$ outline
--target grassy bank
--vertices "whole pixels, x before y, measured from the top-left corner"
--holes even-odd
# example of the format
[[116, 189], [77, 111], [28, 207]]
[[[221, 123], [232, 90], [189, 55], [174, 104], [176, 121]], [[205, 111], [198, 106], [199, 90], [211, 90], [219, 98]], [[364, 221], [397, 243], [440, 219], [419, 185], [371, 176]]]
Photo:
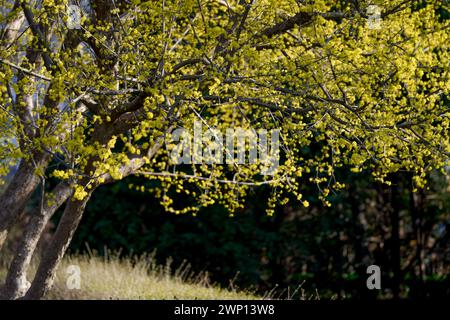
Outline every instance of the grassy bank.
[[[210, 283], [207, 274], [193, 274], [187, 265], [183, 265], [174, 270], [169, 263], [162, 266], [156, 264], [151, 256], [124, 258], [120, 258], [116, 255], [105, 257], [100, 257], [96, 255], [73, 255], [65, 258], [58, 269], [54, 287], [46, 299], [259, 299], [254, 294], [230, 289], [224, 289]], [[67, 283], [77, 283], [70, 280], [76, 279], [76, 271], [80, 270], [80, 289], [68, 289]], [[6, 272], [4, 266], [0, 272], [0, 281], [3, 282]]]

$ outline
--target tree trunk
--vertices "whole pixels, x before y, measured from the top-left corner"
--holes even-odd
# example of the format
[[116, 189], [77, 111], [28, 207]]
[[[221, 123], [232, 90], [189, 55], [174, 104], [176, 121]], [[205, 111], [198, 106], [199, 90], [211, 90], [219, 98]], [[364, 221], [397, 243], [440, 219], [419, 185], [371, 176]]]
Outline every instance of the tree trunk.
[[92, 193], [93, 189], [91, 189], [89, 195], [82, 200], [71, 198], [67, 204], [61, 220], [58, 225], [57, 229], [49, 246], [47, 247], [30, 288], [25, 296], [25, 299], [35, 300], [43, 298], [51, 287], [53, 283], [57, 267], [65, 253], [82, 217], [86, 205]]
[[[16, 173], [4, 192], [0, 195], [0, 251], [3, 245], [6, 240], [8, 232], [16, 221], [19, 215], [23, 210], [27, 202], [38, 185], [40, 180], [38, 176], [35, 173], [35, 166], [28, 161], [22, 160]], [[48, 163], [48, 155], [44, 154], [35, 158], [36, 167], [46, 167]]]
[[24, 295], [29, 287], [27, 279], [27, 272], [32, 258], [41, 235], [48, 221], [56, 211], [70, 196], [71, 190], [70, 186], [63, 182], [54, 188], [52, 193], [46, 195], [41, 207], [37, 211], [31, 218], [27, 225], [7, 274], [3, 298], [8, 299], [16, 299]]
[[391, 189], [391, 237], [390, 241], [391, 247], [391, 265], [393, 274], [392, 285], [393, 295], [394, 299], [398, 299], [400, 296], [401, 270], [401, 254], [400, 249], [401, 245], [400, 236], [400, 205], [401, 201], [400, 184], [400, 179], [399, 174], [396, 174]]
[[23, 23], [24, 23], [25, 18], [22, 11], [17, 11], [17, 14], [13, 14], [14, 11], [18, 10], [20, 4], [16, 1], [13, 8], [9, 13], [10, 16], [12, 14], [11, 20], [6, 17], [6, 27], [0, 35], [0, 39], [4, 42], [4, 46], [7, 47], [11, 45], [15, 41]]
[[365, 228], [361, 219], [362, 214], [360, 212], [359, 204], [362, 202], [360, 197], [358, 197], [358, 190], [355, 184], [350, 184], [349, 196], [353, 225], [353, 240], [354, 252], [355, 252], [353, 265], [358, 276], [357, 284], [357, 288], [360, 288], [360, 295], [362, 299], [376, 298], [376, 290], [366, 290], [366, 274], [367, 266], [371, 263], [368, 263], [367, 258], [370, 257], [367, 246], [365, 244]]

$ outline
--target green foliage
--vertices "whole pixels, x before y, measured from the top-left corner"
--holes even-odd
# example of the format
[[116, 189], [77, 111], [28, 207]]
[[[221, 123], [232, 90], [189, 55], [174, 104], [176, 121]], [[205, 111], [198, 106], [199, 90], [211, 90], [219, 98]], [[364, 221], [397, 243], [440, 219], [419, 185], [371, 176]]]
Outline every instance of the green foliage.
[[[308, 208], [277, 205], [275, 215], [271, 217], [264, 214], [264, 203], [259, 201], [270, 194], [269, 188], [251, 194], [247, 200], [246, 209], [231, 217], [227, 211], [217, 205], [201, 210], [195, 217], [164, 212], [155, 199], [143, 193], [136, 193], [127, 188], [128, 181], [99, 189], [90, 202], [82, 224], [71, 246], [72, 250], [86, 251], [86, 244], [102, 253], [105, 248], [120, 250], [124, 253], [142, 253], [156, 250], [156, 257], [161, 262], [172, 256], [174, 265], [181, 265], [185, 260], [190, 262], [195, 271], [209, 271], [213, 280], [227, 287], [231, 278], [235, 278], [234, 287], [256, 287], [262, 294], [273, 289], [279, 294], [288, 286], [293, 290], [303, 283], [302, 287], [308, 294], [317, 289], [322, 297], [367, 297], [377, 295], [365, 288], [366, 267], [371, 264], [380, 265], [383, 271], [383, 291], [379, 296], [388, 297], [392, 286], [390, 272], [392, 266], [391, 255], [389, 210], [392, 202], [389, 198], [390, 189], [370, 179], [370, 174], [362, 173], [340, 178], [352, 186], [330, 196], [331, 207], [325, 209], [315, 195], [319, 191], [312, 186], [308, 191], [310, 204]], [[402, 253], [402, 267], [405, 271], [401, 292], [406, 296], [445, 296], [448, 280], [446, 262], [446, 244], [448, 240], [450, 201], [448, 182], [444, 176], [434, 173], [430, 177], [430, 189], [423, 193], [415, 193], [417, 209], [421, 219], [423, 241], [422, 248], [425, 259], [424, 282], [420, 280], [417, 266], [421, 261], [410, 254], [416, 252], [418, 245], [413, 229], [412, 210], [409, 197], [412, 191], [410, 175], [404, 174], [394, 187], [400, 190], [402, 198], [396, 199], [402, 209], [401, 217], [404, 233], [400, 249]], [[189, 205], [179, 194], [174, 200]], [[430, 250], [429, 244], [435, 248]]]

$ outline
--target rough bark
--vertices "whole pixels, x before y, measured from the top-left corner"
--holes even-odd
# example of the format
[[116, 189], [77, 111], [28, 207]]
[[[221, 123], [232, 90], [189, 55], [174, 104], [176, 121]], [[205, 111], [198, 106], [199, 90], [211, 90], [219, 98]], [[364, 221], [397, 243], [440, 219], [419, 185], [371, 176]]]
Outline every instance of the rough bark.
[[[18, 10], [17, 14], [13, 15], [12, 19], [8, 22], [4, 31], [0, 36], [1, 40], [5, 41], [5, 45], [8, 46], [12, 44], [16, 39], [18, 35], [25, 18], [22, 12]], [[17, 6], [15, 5], [13, 10], [17, 10]]]
[[[46, 167], [49, 161], [49, 155], [45, 154], [37, 154], [32, 156], [33, 160], [22, 160], [16, 173], [5, 191], [0, 197], [0, 250], [1, 250], [7, 238], [8, 231], [14, 224], [29, 198], [39, 183], [39, 179], [35, 174], [36, 167]], [[24, 102], [27, 107], [17, 107], [15, 108], [23, 126], [23, 131], [18, 140], [22, 149], [26, 150], [27, 139], [34, 137], [34, 132], [32, 111], [34, 106], [32, 94], [25, 93], [23, 90], [19, 90], [15, 99], [15, 106], [20, 101]], [[19, 30], [25, 19], [23, 11], [19, 11], [9, 23], [2, 38], [6, 39], [8, 46], [15, 41]], [[39, 54], [34, 50], [29, 48], [26, 53], [26, 58], [28, 62], [38, 64]], [[20, 7], [20, 2], [16, 1], [12, 11], [17, 11]], [[18, 82], [26, 76], [23, 72], [18, 72]], [[30, 87], [35, 88], [36, 83], [34, 79], [30, 79], [31, 82]]]
[[49, 220], [60, 206], [67, 200], [71, 192], [70, 186], [62, 181], [50, 194], [46, 195], [41, 207], [33, 215], [29, 221], [23, 234], [16, 252], [9, 268], [5, 283], [3, 298], [8, 299], [16, 299], [24, 295], [29, 286], [27, 279], [27, 271], [41, 235]]
[[[6, 189], [0, 197], [0, 251], [6, 239], [8, 232], [13, 225], [24, 208], [27, 202], [39, 184], [39, 178], [35, 173], [35, 166], [30, 161], [22, 160], [17, 171]], [[34, 160], [37, 167], [46, 167], [50, 158], [46, 154], [38, 156]]]
[[65, 253], [76, 230], [84, 212], [85, 207], [93, 190], [92, 188], [89, 195], [82, 200], [71, 198], [68, 202], [60, 222], [49, 246], [47, 247], [30, 288], [25, 296], [25, 299], [35, 300], [43, 298], [51, 287], [55, 277], [57, 267]]

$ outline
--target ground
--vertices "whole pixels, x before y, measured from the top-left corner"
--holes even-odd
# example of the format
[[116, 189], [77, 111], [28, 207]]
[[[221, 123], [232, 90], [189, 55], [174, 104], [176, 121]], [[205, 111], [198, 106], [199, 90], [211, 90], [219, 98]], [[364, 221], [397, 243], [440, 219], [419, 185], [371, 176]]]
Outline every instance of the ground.
[[[231, 289], [225, 289], [209, 283], [207, 274], [194, 274], [186, 264], [174, 270], [169, 264], [162, 266], [155, 264], [152, 256], [120, 258], [116, 255], [111, 255], [106, 258], [95, 255], [74, 255], [65, 258], [58, 270], [57, 276], [54, 287], [46, 298], [51, 299], [152, 299], [156, 300], [167, 299], [259, 299], [256, 295], [250, 292], [239, 291]], [[3, 282], [6, 271], [4, 267], [0, 272], [0, 281]]]

